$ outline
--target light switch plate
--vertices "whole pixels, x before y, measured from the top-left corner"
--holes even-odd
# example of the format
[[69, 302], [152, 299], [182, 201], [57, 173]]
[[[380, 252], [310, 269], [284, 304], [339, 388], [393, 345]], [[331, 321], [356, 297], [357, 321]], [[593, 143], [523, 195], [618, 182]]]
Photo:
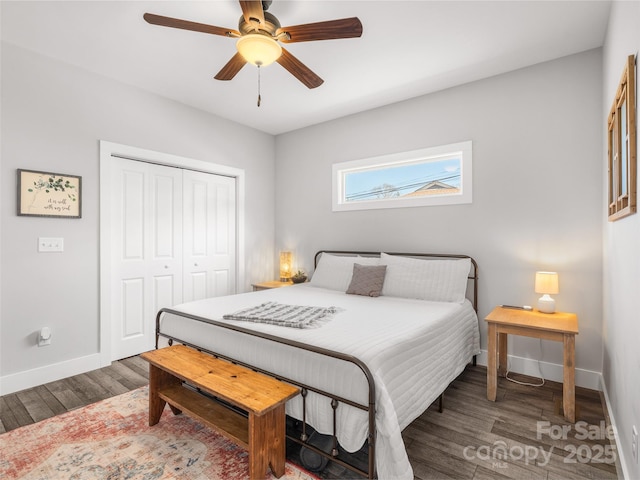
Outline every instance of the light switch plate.
[[64, 239], [61, 237], [38, 237], [38, 252], [64, 252]]

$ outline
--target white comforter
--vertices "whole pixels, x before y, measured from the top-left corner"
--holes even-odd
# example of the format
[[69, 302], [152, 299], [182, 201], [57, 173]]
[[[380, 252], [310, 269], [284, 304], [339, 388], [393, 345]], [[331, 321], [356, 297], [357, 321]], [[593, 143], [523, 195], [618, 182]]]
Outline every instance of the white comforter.
[[[380, 479], [412, 479], [413, 475], [400, 432], [423, 412], [462, 371], [473, 355], [479, 353], [479, 335], [477, 318], [469, 301], [463, 304], [436, 302], [389, 297], [372, 298], [352, 295], [302, 284], [290, 287], [209, 299], [175, 306], [175, 310], [220, 321], [223, 315], [268, 301], [288, 304], [343, 308], [341, 312], [319, 329], [297, 329], [265, 324], [226, 321], [243, 327], [352, 355], [365, 363], [375, 378], [376, 388], [376, 468]], [[172, 315], [163, 315], [160, 331], [191, 343], [332, 392], [367, 405], [367, 381], [357, 366], [257, 338], [215, 328], [208, 324]], [[345, 404], [338, 407], [338, 439], [342, 447], [351, 452], [358, 450], [367, 438], [367, 413]], [[326, 397], [310, 394], [307, 398], [307, 422], [321, 433], [333, 434], [332, 410]], [[287, 403], [287, 414], [302, 419], [302, 402], [299, 396]]]

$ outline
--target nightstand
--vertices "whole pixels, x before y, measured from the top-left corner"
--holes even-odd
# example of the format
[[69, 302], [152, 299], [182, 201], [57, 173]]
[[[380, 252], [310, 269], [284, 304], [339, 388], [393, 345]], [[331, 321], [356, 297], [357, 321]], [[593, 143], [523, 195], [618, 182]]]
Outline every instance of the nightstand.
[[259, 283], [253, 284], [252, 283], [253, 291], [258, 291], [284, 287], [293, 285], [293, 282], [289, 281], [290, 282], [274, 281], [267, 281]]
[[487, 399], [495, 402], [497, 394], [497, 375], [505, 376], [507, 369], [507, 338], [508, 334], [525, 336], [563, 342], [563, 409], [565, 418], [570, 422], [575, 423], [576, 414], [575, 409], [575, 337], [578, 333], [578, 321], [576, 313], [556, 312], [552, 314], [542, 313], [536, 310], [530, 311], [497, 307], [485, 318], [488, 327]]

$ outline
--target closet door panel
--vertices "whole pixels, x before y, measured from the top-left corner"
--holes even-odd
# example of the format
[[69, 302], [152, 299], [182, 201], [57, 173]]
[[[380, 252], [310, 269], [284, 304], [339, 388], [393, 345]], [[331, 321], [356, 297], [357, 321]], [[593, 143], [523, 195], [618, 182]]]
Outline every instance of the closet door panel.
[[111, 344], [112, 360], [128, 357], [152, 349], [155, 343], [155, 315], [159, 308], [182, 302], [182, 172], [178, 169], [114, 157], [111, 172], [114, 191], [111, 224], [112, 265], [111, 284]]
[[191, 171], [184, 171], [184, 301], [192, 301], [210, 297], [235, 293], [235, 276], [236, 254], [235, 250], [236, 234], [236, 196], [235, 179], [226, 177]]

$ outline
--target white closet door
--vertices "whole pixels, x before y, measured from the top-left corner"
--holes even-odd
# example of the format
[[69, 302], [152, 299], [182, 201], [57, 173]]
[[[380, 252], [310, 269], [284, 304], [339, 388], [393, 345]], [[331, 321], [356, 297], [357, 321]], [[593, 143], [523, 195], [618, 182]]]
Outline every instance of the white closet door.
[[113, 158], [111, 171], [113, 191], [112, 220], [112, 268], [111, 299], [112, 323], [112, 360], [124, 358], [155, 348], [155, 315], [158, 309], [182, 302], [182, 210], [183, 206], [182, 173], [180, 169], [117, 158]]
[[234, 178], [184, 170], [184, 208], [183, 227], [184, 225], [183, 301], [187, 302], [205, 298], [236, 293], [235, 267], [236, 263], [236, 182]]

